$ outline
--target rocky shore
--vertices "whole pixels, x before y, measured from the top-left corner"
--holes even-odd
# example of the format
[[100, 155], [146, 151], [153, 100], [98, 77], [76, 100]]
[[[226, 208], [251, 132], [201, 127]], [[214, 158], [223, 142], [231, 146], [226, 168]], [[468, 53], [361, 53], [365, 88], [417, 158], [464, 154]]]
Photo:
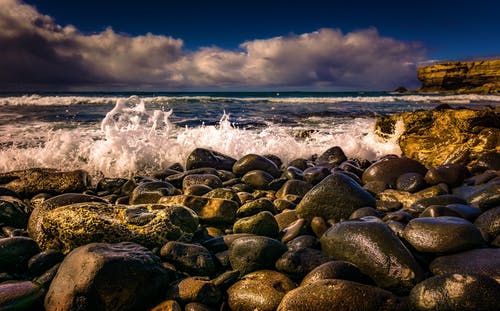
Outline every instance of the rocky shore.
[[400, 140], [405, 156], [388, 155], [374, 161], [347, 158], [340, 146], [333, 146], [322, 154], [283, 163], [277, 156], [248, 154], [238, 160], [209, 149], [194, 149], [184, 162], [152, 175], [127, 178], [103, 178], [92, 182], [86, 172], [80, 170], [64, 172], [39, 168], [0, 174], [0, 310], [366, 310], [500, 310], [500, 165], [498, 113], [493, 110], [452, 110], [442, 108], [384, 118], [377, 123], [381, 135], [393, 132], [397, 119], [407, 127]]

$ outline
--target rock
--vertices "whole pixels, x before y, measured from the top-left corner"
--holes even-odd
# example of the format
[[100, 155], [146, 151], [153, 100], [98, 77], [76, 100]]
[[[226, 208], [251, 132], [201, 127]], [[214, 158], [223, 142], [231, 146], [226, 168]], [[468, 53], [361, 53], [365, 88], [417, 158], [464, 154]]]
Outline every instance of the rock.
[[424, 176], [428, 170], [422, 164], [417, 161], [407, 158], [385, 158], [374, 163], [366, 169], [362, 176], [362, 180], [365, 184], [369, 182], [376, 181], [383, 182], [391, 188], [396, 188], [397, 178], [404, 174], [411, 173], [417, 173]]
[[11, 237], [9, 238], [0, 238], [0, 272], [15, 272], [22, 271], [26, 270], [28, 261], [29, 259], [40, 251], [39, 247], [35, 241], [29, 238], [25, 237]]
[[247, 274], [239, 281], [229, 288], [228, 293], [228, 302], [229, 306], [232, 310], [249, 311], [257, 310], [264, 311], [271, 311], [276, 310], [284, 295], [289, 291], [295, 288], [295, 283], [282, 273], [270, 270], [261, 270]]
[[276, 193], [276, 197], [279, 198], [283, 198], [284, 196], [292, 194], [292, 195], [296, 195], [302, 197], [312, 188], [311, 184], [308, 183], [301, 180], [297, 180], [293, 179], [295, 180], [288, 180]]
[[306, 285], [311, 284], [320, 280], [331, 279], [342, 279], [364, 284], [372, 285], [373, 281], [369, 277], [364, 274], [354, 265], [348, 262], [344, 261], [336, 260], [338, 261], [329, 261], [322, 264], [318, 266], [309, 272], [302, 280], [300, 285], [301, 287]]
[[282, 199], [277, 199], [273, 201], [273, 204], [278, 212], [282, 212], [286, 210], [295, 210], [296, 206], [296, 204], [288, 200]]
[[500, 135], [500, 114], [491, 109], [476, 110], [468, 109], [449, 109], [445, 110], [423, 110], [398, 114], [379, 118], [376, 123], [376, 132], [383, 136], [393, 133], [397, 122], [404, 124], [404, 131], [399, 138], [399, 144], [403, 154], [407, 157], [414, 159], [429, 167], [435, 167], [445, 164], [458, 164], [470, 166], [485, 153], [494, 152], [498, 146], [497, 140]]
[[278, 224], [279, 231], [281, 231], [288, 226], [298, 219], [296, 215], [296, 211], [294, 210], [288, 210], [280, 213], [274, 216]]
[[179, 303], [174, 300], [165, 300], [151, 309], [150, 311], [181, 311], [183, 310]]
[[275, 262], [287, 249], [284, 244], [276, 240], [262, 236], [248, 236], [246, 237], [242, 237], [237, 239], [232, 242], [229, 248], [229, 257], [232, 268], [239, 271], [241, 275], [244, 275], [254, 271], [274, 268]]
[[303, 180], [303, 171], [300, 169], [296, 167], [292, 166], [288, 166], [280, 177], [285, 178], [289, 180]]
[[494, 280], [485, 276], [470, 274], [447, 274], [429, 278], [418, 284], [413, 288], [409, 296], [409, 302], [412, 310], [462, 310], [466, 311], [487, 310], [498, 310], [500, 306], [500, 299], [498, 295], [500, 291], [500, 284]]
[[305, 219], [301, 218], [302, 219], [298, 219], [285, 228], [279, 233], [282, 234], [281, 242], [286, 243], [300, 235], [311, 234], [312, 232], [309, 224]]
[[455, 204], [449, 204], [445, 206], [445, 210], [446, 209], [457, 214], [458, 216], [470, 221], [474, 221], [480, 214], [481, 216], [481, 210], [472, 206], [464, 204], [459, 204], [453, 203]]
[[55, 277], [59, 268], [61, 264], [62, 263], [57, 263], [52, 267], [39, 276], [35, 277], [32, 281], [42, 286], [46, 289], [48, 289], [51, 283]]
[[181, 172], [176, 174], [170, 175], [165, 178], [165, 181], [170, 183], [171, 184], [175, 187], [181, 189], [184, 178], [190, 175], [207, 174], [219, 176], [219, 171], [213, 168], [205, 167], [203, 168], [199, 168]]
[[232, 189], [228, 188], [216, 188], [218, 189], [214, 189], [207, 193], [203, 195], [203, 197], [210, 198], [215, 198], [234, 201], [235, 202], [239, 205], [241, 205], [241, 203], [240, 199], [237, 194], [237, 192]]
[[28, 220], [27, 207], [20, 199], [10, 196], [0, 196], [0, 226], [10, 226], [18, 228], [25, 228], [27, 224]]
[[360, 218], [368, 216], [373, 216], [378, 218], [382, 218], [384, 215], [382, 212], [372, 207], [363, 207], [356, 210], [350, 215], [349, 220], [359, 219]]
[[196, 277], [188, 277], [178, 282], [169, 288], [166, 295], [168, 299], [175, 300], [184, 305], [191, 302], [196, 302], [208, 305], [215, 305], [219, 303], [222, 297], [222, 294], [219, 288], [212, 282]]
[[96, 191], [99, 192], [105, 192], [111, 194], [125, 194], [122, 192], [122, 188], [128, 180], [124, 178], [104, 178], [100, 179], [96, 187]]
[[452, 253], [483, 246], [484, 242], [480, 232], [473, 224], [466, 220], [461, 218], [448, 216], [430, 217], [417, 218], [410, 221], [406, 227], [404, 233], [404, 238], [417, 250], [421, 252], [440, 253]]
[[268, 159], [272, 161], [278, 168], [281, 168], [283, 164], [283, 162], [280, 157], [276, 156], [278, 155], [270, 154], [264, 154], [263, 156]]
[[365, 183], [363, 186], [363, 188], [373, 195], [376, 196], [380, 193], [388, 189], [388, 185], [385, 182], [381, 181], [372, 181]]
[[449, 255], [438, 257], [432, 261], [429, 267], [433, 274], [437, 275], [452, 274], [458, 273], [459, 274], [481, 274], [492, 278], [500, 283], [500, 249], [496, 248], [484, 248], [480, 249], [475, 249]]
[[39, 193], [49, 193], [54, 195], [71, 192], [83, 192], [90, 184], [90, 180], [87, 172], [80, 170], [65, 172], [60, 172], [53, 169], [34, 168], [26, 170], [9, 172], [0, 174], [0, 185], [17, 193], [24, 198], [29, 198]]
[[202, 196], [203, 196], [213, 190], [212, 188], [206, 185], [200, 184], [194, 184], [189, 186], [183, 191], [184, 196], [185, 195]]
[[236, 160], [230, 157], [219, 152], [202, 148], [195, 148], [189, 155], [186, 160], [186, 170], [190, 170], [198, 168], [211, 167], [220, 170], [226, 170], [231, 171], [234, 164]]
[[332, 173], [330, 171], [328, 168], [321, 166], [316, 166], [305, 169], [303, 173], [304, 179], [304, 181], [312, 185], [316, 185]]
[[274, 178], [278, 178], [281, 174], [279, 169], [274, 162], [262, 156], [254, 154], [248, 154], [239, 159], [233, 166], [232, 171], [238, 176], [242, 176], [250, 171], [255, 170], [261, 170], [266, 172], [273, 176]]
[[236, 216], [236, 212], [239, 206], [235, 201], [221, 199], [182, 195], [175, 195], [177, 196], [162, 197], [159, 201], [160, 204], [170, 205], [171, 204], [180, 204], [189, 208], [197, 214], [201, 223], [217, 226], [226, 226], [234, 223]]
[[182, 187], [184, 190], [190, 186], [199, 184], [200, 185], [205, 185], [213, 189], [222, 187], [222, 183], [221, 179], [217, 176], [212, 174], [192, 174], [188, 175], [184, 178], [182, 183]]
[[301, 279], [312, 270], [320, 265], [330, 261], [329, 257], [325, 255], [322, 251], [316, 249], [306, 248], [302, 248], [295, 250], [289, 250], [286, 252], [277, 260], [275, 265], [278, 271], [282, 272], [288, 275], [292, 278], [297, 280]]
[[0, 283], [0, 310], [39, 310], [43, 308], [43, 302], [45, 291], [43, 287], [31, 281], [16, 281], [12, 282]]
[[435, 205], [439, 205], [446, 206], [452, 204], [464, 204], [468, 203], [465, 200], [458, 196], [454, 195], [444, 194], [441, 195], [437, 194], [439, 195], [420, 198], [418, 198], [412, 205], [412, 207], [422, 209], [424, 209], [430, 206]]
[[44, 236], [34, 236], [41, 248], [46, 249], [54, 248], [66, 253], [79, 246], [95, 242], [117, 242], [128, 241], [135, 242], [149, 248], [160, 247], [170, 240], [190, 240], [198, 224], [198, 220], [193, 211], [183, 206], [176, 205], [168, 206], [158, 204], [152, 205], [137, 205], [133, 206], [123, 205], [111, 205], [100, 203], [77, 203], [53, 209], [46, 214], [42, 225]]
[[264, 171], [260, 170], [254, 170], [247, 172], [241, 179], [241, 181], [251, 186], [255, 189], [259, 189], [265, 190], [269, 189], [269, 185], [273, 180], [274, 179], [272, 175]]
[[425, 176], [425, 181], [431, 185], [435, 185], [441, 183], [445, 183], [451, 187], [455, 187], [461, 185], [465, 179], [469, 174], [469, 172], [465, 166], [458, 164], [450, 164], [446, 165], [442, 165], [434, 168], [429, 169]]
[[175, 265], [180, 270], [194, 276], [211, 276], [215, 274], [216, 270], [213, 258], [209, 251], [204, 246], [173, 241], [168, 241], [160, 250], [161, 258]]
[[425, 180], [423, 175], [419, 173], [404, 173], [397, 178], [396, 183], [396, 188], [397, 190], [406, 191], [412, 193], [414, 193], [425, 188], [426, 184]]
[[28, 264], [28, 269], [30, 274], [36, 276], [40, 275], [54, 266], [59, 263], [63, 261], [64, 256], [61, 252], [53, 250], [46, 250], [48, 251], [41, 252], [35, 255], [29, 259]]
[[340, 146], [335, 146], [327, 150], [316, 159], [316, 163], [321, 166], [328, 165], [334, 167], [332, 166], [337, 166], [341, 164], [343, 162], [347, 160], [347, 158]]
[[471, 169], [471, 172], [475, 174], [484, 172], [488, 170], [500, 170], [500, 153], [495, 151], [491, 151], [493, 152], [488, 152], [481, 155], [473, 165]]
[[390, 292], [373, 286], [361, 284], [345, 280], [331, 279], [318, 281], [304, 286], [299, 287], [287, 293], [282, 300], [277, 310], [280, 311], [297, 311], [306, 310], [310, 311], [335, 310], [357, 311], [362, 310], [368, 311], [373, 310], [407, 310], [407, 306], [404, 300], [396, 296]]
[[500, 60], [478, 60], [480, 61], [456, 62], [442, 62], [428, 66], [418, 68], [418, 79], [422, 82], [422, 86], [418, 92], [460, 93], [495, 94], [500, 93]]
[[375, 206], [375, 198], [350, 178], [340, 174], [332, 174], [315, 186], [306, 194], [298, 205], [296, 209], [298, 217], [310, 220], [316, 216], [337, 221], [348, 218], [356, 209], [367, 206]]
[[238, 209], [236, 213], [237, 217], [245, 217], [252, 216], [258, 213], [263, 211], [267, 211], [273, 214], [277, 214], [276, 208], [275, 207], [272, 201], [267, 198], [260, 198], [255, 200], [248, 202], [244, 204]]
[[184, 311], [213, 311], [215, 310], [211, 307], [204, 304], [199, 303], [195, 302], [191, 302], [185, 305]]
[[176, 190], [174, 186], [167, 182], [155, 181], [153, 182], [145, 182], [138, 185], [133, 191], [130, 198], [130, 204], [142, 204], [157, 203], [160, 198], [164, 196], [170, 196], [175, 194]]
[[321, 247], [317, 238], [311, 235], [301, 235], [297, 237], [286, 243], [287, 249], [293, 251], [297, 251], [305, 248], [318, 249]]
[[311, 228], [314, 233], [318, 238], [321, 237], [328, 228], [329, 227], [324, 219], [321, 217], [316, 216], [311, 219]]
[[233, 233], [247, 233], [269, 237], [274, 238], [278, 236], [279, 228], [277, 223], [275, 219], [271, 213], [267, 211], [263, 211], [255, 215], [239, 219], [234, 223], [233, 228]]
[[145, 309], [152, 307], [161, 301], [166, 287], [170, 281], [166, 270], [161, 264], [159, 258], [145, 248], [134, 243], [125, 242], [116, 244], [94, 243], [79, 247], [66, 256], [59, 269], [56, 276], [52, 282], [45, 298], [45, 307], [47, 311], [56, 310], [130, 310]]
[[474, 223], [474, 224], [480, 231], [486, 241], [493, 241], [496, 237], [500, 235], [500, 207], [496, 207], [488, 210], [479, 216]]
[[413, 256], [404, 245], [392, 232], [385, 223], [378, 221], [347, 221], [333, 225], [327, 230], [320, 240], [323, 251], [332, 258], [339, 260], [344, 260], [354, 264], [364, 273], [373, 279], [378, 286], [402, 293], [407, 292], [417, 283], [423, 278], [423, 273]]
[[473, 206], [481, 209], [486, 210], [490, 208], [495, 207], [500, 205], [500, 179], [494, 179], [486, 184], [477, 188], [470, 194], [466, 198], [468, 203]]
[[230, 246], [235, 240], [240, 238], [243, 237], [253, 236], [252, 234], [242, 233], [235, 233], [237, 234], [232, 233], [234, 234], [229, 234], [210, 239], [203, 242], [202, 241], [202, 245], [208, 249], [211, 253], [216, 253], [228, 250]]

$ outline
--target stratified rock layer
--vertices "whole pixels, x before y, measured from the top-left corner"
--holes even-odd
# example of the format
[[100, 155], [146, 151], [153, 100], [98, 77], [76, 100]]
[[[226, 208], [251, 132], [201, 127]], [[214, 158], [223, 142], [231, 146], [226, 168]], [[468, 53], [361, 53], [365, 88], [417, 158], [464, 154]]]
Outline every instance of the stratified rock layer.
[[424, 67], [418, 68], [418, 78], [422, 83], [421, 92], [458, 93], [469, 93], [496, 94], [500, 93], [500, 60], [483, 60], [485, 61], [463, 62], [446, 62]]

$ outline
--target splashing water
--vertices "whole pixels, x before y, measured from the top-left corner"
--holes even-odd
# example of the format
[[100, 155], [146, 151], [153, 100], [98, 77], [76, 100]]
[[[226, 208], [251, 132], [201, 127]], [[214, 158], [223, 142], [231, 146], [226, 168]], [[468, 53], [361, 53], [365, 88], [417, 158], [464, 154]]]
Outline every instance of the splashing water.
[[[102, 175], [110, 177], [126, 177], [136, 174], [147, 174], [161, 170], [176, 162], [183, 164], [190, 152], [197, 147], [212, 149], [237, 158], [249, 153], [278, 155], [285, 163], [297, 157], [307, 158], [314, 154], [319, 154], [333, 146], [340, 146], [349, 157], [357, 157], [372, 160], [386, 154], [401, 154], [396, 141], [402, 131], [401, 123], [396, 125], [396, 133], [389, 139], [383, 139], [374, 133], [375, 118], [358, 118], [334, 122], [319, 129], [315, 128], [298, 129], [273, 123], [263, 128], [249, 130], [237, 127], [230, 122], [230, 115], [224, 112], [217, 125], [193, 127], [175, 127], [169, 120], [173, 110], [146, 109], [144, 101], [134, 95], [128, 99], [118, 99], [114, 108], [107, 113], [99, 127], [78, 126], [74, 128], [63, 128], [49, 131], [45, 136], [41, 134], [41, 130], [37, 131], [38, 143], [24, 144], [16, 144], [0, 149], [0, 171], [9, 171], [34, 167], [50, 167], [64, 170], [83, 169], [94, 175]], [[298, 130], [309, 130], [309, 135], [305, 138], [298, 138], [293, 134]]]

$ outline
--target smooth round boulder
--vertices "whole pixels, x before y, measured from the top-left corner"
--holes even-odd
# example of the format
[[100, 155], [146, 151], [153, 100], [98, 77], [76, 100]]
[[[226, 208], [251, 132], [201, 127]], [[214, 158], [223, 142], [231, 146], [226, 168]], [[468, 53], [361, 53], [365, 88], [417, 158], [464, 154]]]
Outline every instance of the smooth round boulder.
[[175, 241], [169, 241], [161, 248], [160, 253], [161, 258], [171, 263], [179, 269], [193, 276], [211, 276], [215, 274], [216, 270], [214, 261], [212, 256], [206, 248], [200, 245], [184, 243]]
[[304, 179], [304, 181], [312, 185], [316, 185], [317, 184], [327, 177], [327, 176], [331, 174], [330, 170], [328, 168], [321, 166], [316, 166], [305, 169], [303, 173]]
[[247, 217], [258, 214], [260, 212], [267, 211], [273, 214], [277, 214], [276, 208], [271, 200], [267, 198], [260, 198], [255, 200], [247, 202], [240, 207], [236, 212], [236, 216], [240, 218], [243, 217]]
[[408, 309], [406, 302], [402, 299], [388, 291], [373, 286], [361, 284], [345, 280], [335, 279], [329, 279], [318, 281], [292, 290], [285, 295], [278, 307], [277, 311], [301, 311], [305, 310], [312, 311], [335, 310], [356, 311], [362, 310], [366, 311], [391, 310], [395, 311]]
[[325, 165], [336, 166], [347, 160], [347, 158], [341, 147], [337, 146], [335, 146], [330, 148], [324, 152], [317, 158], [315, 162], [319, 165]]
[[244, 156], [234, 163], [232, 168], [232, 172], [238, 176], [242, 176], [250, 171], [255, 170], [261, 170], [266, 172], [273, 176], [274, 178], [278, 178], [281, 174], [281, 172], [274, 162], [262, 156], [254, 154], [249, 154]]
[[394, 292], [403, 293], [407, 292], [417, 283], [423, 278], [423, 271], [411, 253], [397, 237], [393, 233], [386, 224], [379, 220], [365, 220], [363, 221], [347, 221], [335, 224], [324, 233], [320, 240], [322, 246], [322, 250], [333, 259], [346, 261], [355, 265], [365, 274], [372, 278], [378, 286], [389, 289]]
[[300, 286], [304, 286], [315, 282], [320, 280], [331, 279], [342, 279], [364, 284], [372, 285], [373, 281], [366, 275], [361, 272], [356, 266], [348, 262], [339, 260], [329, 261], [318, 266], [309, 272], [302, 280]]
[[282, 243], [274, 239], [262, 236], [249, 236], [236, 239], [230, 244], [229, 251], [229, 258], [232, 268], [239, 271], [241, 275], [244, 275], [251, 272], [259, 270], [272, 269], [274, 268], [276, 260], [281, 257], [281, 255], [287, 251], [287, 247]]
[[409, 303], [412, 310], [422, 311], [441, 310], [485, 311], [492, 310], [498, 310], [500, 306], [500, 284], [491, 278], [482, 275], [468, 274], [447, 274], [432, 277], [425, 280], [414, 287], [410, 293], [409, 298]]
[[491, 241], [500, 235], [500, 206], [495, 208], [490, 209], [483, 213], [475, 220], [474, 225], [479, 229], [486, 241]]
[[177, 282], [168, 288], [166, 295], [167, 299], [175, 300], [184, 305], [188, 303], [195, 302], [210, 305], [215, 305], [219, 303], [222, 297], [222, 291], [214, 284], [215, 283], [199, 277], [188, 277]]
[[301, 235], [297, 237], [286, 243], [288, 250], [293, 250], [295, 251], [306, 248], [318, 249], [321, 247], [317, 238], [311, 235]]
[[283, 274], [272, 270], [259, 270], [246, 275], [239, 281], [233, 285], [227, 290], [229, 307], [233, 310], [246, 311], [252, 311], [256, 310], [265, 311], [271, 311], [276, 310], [284, 295], [289, 291], [296, 287], [293, 281]]
[[20, 199], [10, 196], [0, 196], [0, 225], [7, 226], [11, 226], [17, 228], [25, 228], [28, 222], [28, 207]]
[[285, 196], [290, 194], [295, 195], [302, 197], [312, 188], [311, 184], [301, 180], [291, 179], [293, 180], [288, 180], [276, 193], [276, 197], [278, 198], [282, 198]]
[[288, 166], [284, 171], [281, 177], [290, 180], [303, 180], [303, 171], [300, 169], [294, 166]]
[[480, 249], [475, 249], [449, 255], [437, 257], [430, 263], [429, 268], [433, 274], [438, 275], [458, 273], [459, 274], [465, 274], [472, 273], [484, 275], [492, 278], [500, 283], [500, 249], [496, 248], [482, 248]]
[[182, 185], [183, 190], [185, 190], [189, 187], [193, 185], [205, 185], [213, 189], [222, 187], [222, 183], [221, 179], [217, 176], [213, 174], [191, 174], [186, 176], [183, 180]]
[[129, 204], [140, 204], [157, 203], [159, 199], [163, 196], [170, 196], [176, 193], [176, 188], [171, 184], [167, 182], [157, 181], [151, 181], [142, 183], [135, 187], [130, 196]]
[[159, 258], [147, 249], [135, 243], [124, 242], [115, 244], [97, 243], [88, 244], [74, 250], [66, 256], [48, 290], [45, 299], [45, 307], [47, 311], [59, 310], [133, 310], [150, 308], [161, 301], [170, 281], [167, 270], [163, 267]]
[[424, 181], [424, 176], [418, 173], [414, 173], [413, 172], [409, 173], [406, 173], [399, 176], [396, 181], [396, 188], [397, 190], [406, 191], [412, 193], [414, 193], [425, 188], [426, 184], [425, 179]]
[[342, 174], [332, 174], [327, 177], [309, 191], [305, 195], [297, 206], [296, 210], [298, 218], [304, 218], [309, 220], [317, 216], [327, 220], [331, 219], [335, 221], [339, 221], [344, 219], [348, 219], [353, 212], [359, 208], [367, 206], [375, 206], [375, 200], [371, 194], [350, 178]]
[[397, 177], [407, 173], [417, 173], [423, 176], [427, 173], [427, 169], [420, 162], [407, 158], [388, 157], [374, 163], [363, 172], [362, 179], [363, 183], [365, 184], [372, 181], [380, 181], [386, 183], [391, 188], [396, 188]]
[[183, 194], [185, 195], [202, 196], [208, 193], [213, 190], [212, 188], [206, 185], [202, 184], [194, 184], [189, 186], [183, 190]]
[[260, 190], [265, 190], [269, 189], [269, 185], [273, 180], [274, 179], [272, 175], [262, 170], [254, 170], [247, 172], [241, 179], [242, 182], [249, 185], [255, 189]]
[[472, 167], [471, 172], [475, 174], [483, 172], [487, 170], [500, 170], [500, 153], [498, 152], [489, 152], [481, 155], [477, 160]]
[[329, 257], [321, 251], [316, 249], [308, 248], [303, 248], [295, 250], [289, 250], [282, 255], [276, 262], [275, 266], [278, 271], [285, 273], [295, 280], [299, 280], [301, 279], [312, 270], [318, 266], [327, 262], [330, 261]]
[[14, 282], [10, 282], [0, 283], [0, 310], [14, 310], [12, 311], [20, 310], [39, 310], [43, 309], [43, 302], [45, 291], [43, 287], [31, 281], [16, 281]]
[[430, 185], [435, 185], [441, 183], [445, 183], [451, 187], [455, 187], [460, 185], [469, 174], [469, 172], [465, 166], [458, 164], [449, 164], [445, 165], [442, 165], [428, 170], [425, 176], [425, 181]]
[[234, 223], [233, 228], [233, 233], [248, 233], [258, 235], [265, 236], [273, 238], [278, 236], [279, 230], [278, 224], [274, 217], [271, 213], [267, 211], [263, 211], [255, 215], [239, 219]]
[[219, 152], [202, 148], [196, 148], [190, 153], [186, 159], [186, 170], [190, 170], [200, 168], [209, 167], [214, 168], [220, 170], [226, 170], [231, 171], [233, 166], [236, 161], [234, 158], [230, 157]]
[[36, 242], [30, 238], [19, 236], [15, 236], [17, 237], [0, 238], [0, 272], [16, 272], [25, 270], [27, 268], [27, 264], [30, 258], [40, 252], [40, 250]]
[[421, 252], [438, 253], [452, 253], [479, 247], [483, 245], [484, 241], [480, 232], [473, 224], [466, 220], [458, 217], [445, 216], [439, 217], [425, 217], [412, 219], [405, 228], [403, 235], [405, 239], [417, 250]]
[[241, 205], [240, 197], [236, 194], [238, 193], [232, 189], [226, 188], [216, 188], [218, 189], [214, 189], [207, 193], [203, 195], [203, 197], [210, 198], [217, 198], [226, 200], [230, 200], [235, 202], [239, 205]]
[[38, 276], [57, 264], [63, 261], [64, 256], [61, 252], [53, 250], [46, 250], [48, 251], [41, 252], [30, 258], [28, 262], [28, 269], [31, 275]]

